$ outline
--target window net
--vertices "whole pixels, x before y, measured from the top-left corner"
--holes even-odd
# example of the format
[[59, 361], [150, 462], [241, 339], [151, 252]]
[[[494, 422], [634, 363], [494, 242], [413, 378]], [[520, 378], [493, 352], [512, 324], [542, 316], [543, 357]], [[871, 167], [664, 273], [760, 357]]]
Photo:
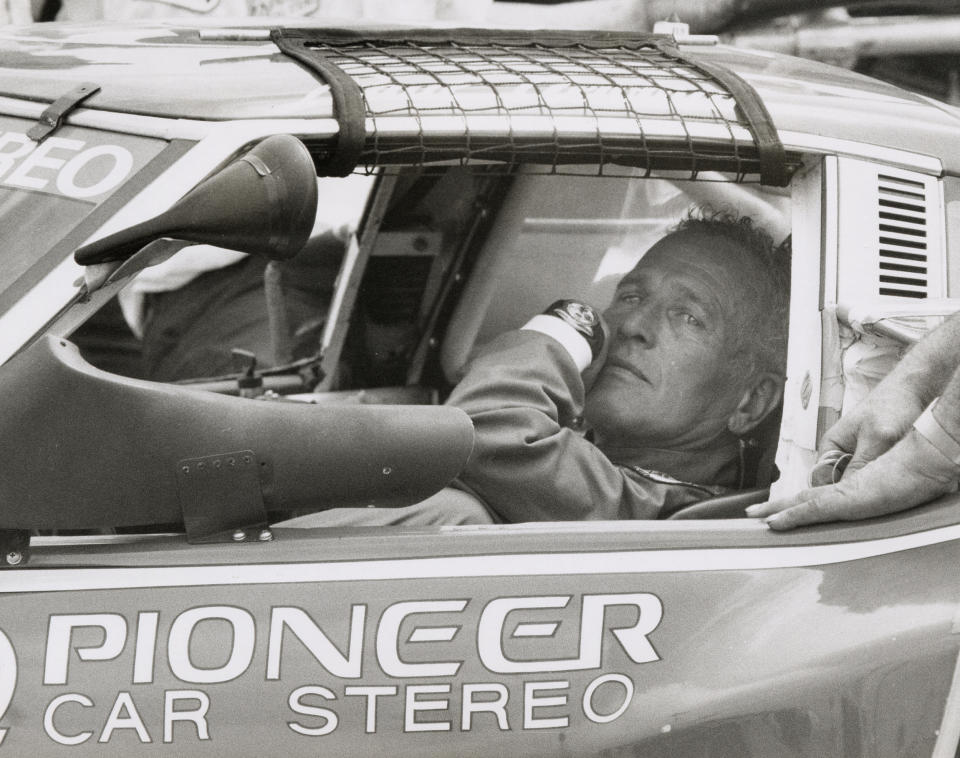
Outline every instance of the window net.
[[[608, 34], [587, 41], [571, 37], [531, 39], [532, 33], [508, 33], [502, 38], [448, 30], [422, 36], [363, 38], [347, 32], [324, 31], [321, 36], [300, 30], [284, 30], [273, 39], [328, 82], [335, 91], [334, 97], [343, 136], [352, 118], [354, 131], [363, 135], [355, 146], [356, 164], [363, 167], [449, 163], [540, 164], [548, 172], [589, 170], [603, 175], [616, 166], [639, 168], [646, 173], [702, 179], [705, 172], [721, 172], [724, 178], [740, 181], [755, 180], [768, 171], [765, 183], [784, 184], [796, 165], [795, 157], [785, 156], [762, 104], [744, 80], [712, 63], [699, 63], [680, 53], [669, 38], [650, 35], [641, 39]], [[777, 160], [764, 162], [763, 149], [772, 145]], [[342, 135], [337, 149], [349, 149]]]

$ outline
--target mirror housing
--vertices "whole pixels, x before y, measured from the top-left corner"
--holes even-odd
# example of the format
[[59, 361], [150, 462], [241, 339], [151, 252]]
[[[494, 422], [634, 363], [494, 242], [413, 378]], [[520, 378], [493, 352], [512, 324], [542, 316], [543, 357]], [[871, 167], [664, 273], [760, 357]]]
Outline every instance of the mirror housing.
[[313, 228], [317, 205], [317, 188], [314, 164], [309, 152], [301, 141], [289, 135], [272, 135], [213, 175], [204, 180], [166, 211], [153, 218], [78, 248], [74, 255], [77, 263], [87, 265], [126, 260], [149, 243], [162, 238], [171, 238], [199, 244], [207, 244], [280, 260], [293, 257], [304, 247]]

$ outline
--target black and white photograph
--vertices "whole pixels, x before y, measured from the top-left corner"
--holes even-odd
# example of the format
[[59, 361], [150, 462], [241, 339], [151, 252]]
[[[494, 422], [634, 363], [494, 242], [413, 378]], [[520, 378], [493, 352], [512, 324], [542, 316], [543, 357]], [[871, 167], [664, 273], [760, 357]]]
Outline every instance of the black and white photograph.
[[540, 757], [649, 758], [960, 758], [960, 0], [0, 0], [0, 758]]

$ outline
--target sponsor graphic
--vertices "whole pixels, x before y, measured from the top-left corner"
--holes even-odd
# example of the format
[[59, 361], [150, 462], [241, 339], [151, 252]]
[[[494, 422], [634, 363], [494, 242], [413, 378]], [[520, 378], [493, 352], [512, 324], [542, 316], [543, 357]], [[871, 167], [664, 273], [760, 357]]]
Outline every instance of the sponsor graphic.
[[0, 132], [0, 185], [62, 196], [74, 199], [96, 201], [120, 185], [133, 172], [134, 156], [126, 147], [114, 144], [91, 144], [86, 141], [59, 136], [51, 136], [39, 144], [17, 130]]
[[[524, 731], [567, 727], [573, 718], [600, 726], [614, 722], [627, 711], [635, 694], [637, 667], [660, 660], [650, 637], [663, 620], [662, 603], [653, 593], [630, 593], [497, 597], [480, 602], [461, 598], [401, 600], [377, 610], [361, 602], [322, 611], [293, 605], [273, 605], [268, 611], [230, 605], [201, 605], [169, 614], [157, 610], [48, 614], [39, 675], [44, 704], [37, 718], [47, 740], [62, 746], [210, 741], [221, 730], [239, 693], [256, 692], [261, 712], [276, 713], [276, 728], [296, 739], [348, 734], [448, 732], [481, 729]], [[1, 705], [9, 704], [16, 682], [16, 657], [5, 636], [0, 647]]]

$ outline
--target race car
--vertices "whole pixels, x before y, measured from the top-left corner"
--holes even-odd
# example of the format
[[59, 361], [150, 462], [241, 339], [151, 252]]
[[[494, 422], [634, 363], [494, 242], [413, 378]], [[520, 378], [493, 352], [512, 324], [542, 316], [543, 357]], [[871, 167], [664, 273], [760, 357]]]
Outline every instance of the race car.
[[[743, 506], [804, 487], [821, 432], [869, 390], [910, 344], [960, 305], [960, 111], [847, 71], [777, 55], [732, 49], [674, 26], [656, 34], [265, 25], [258, 19], [230, 26], [37, 26], [0, 30], [0, 452], [0, 755], [357, 755], [954, 756], [960, 739], [960, 581], [960, 497], [884, 517], [773, 534]], [[395, 507], [442, 495], [471, 453], [470, 418], [442, 402], [479, 346], [563, 296], [604, 306], [618, 277], [693, 205], [747, 214], [792, 248], [788, 376], [781, 419], [761, 445], [755, 479], [744, 491], [697, 504], [663, 521], [554, 522], [433, 527], [284, 528], [289, 517], [334, 508]], [[348, 228], [315, 354], [262, 372], [249, 359], [234, 375], [157, 383], [115, 373], [73, 344], [89, 319], [147, 274], [199, 245], [271, 258], [281, 272], [317, 235], [316, 217], [346, 194], [363, 199], [340, 219]]]

